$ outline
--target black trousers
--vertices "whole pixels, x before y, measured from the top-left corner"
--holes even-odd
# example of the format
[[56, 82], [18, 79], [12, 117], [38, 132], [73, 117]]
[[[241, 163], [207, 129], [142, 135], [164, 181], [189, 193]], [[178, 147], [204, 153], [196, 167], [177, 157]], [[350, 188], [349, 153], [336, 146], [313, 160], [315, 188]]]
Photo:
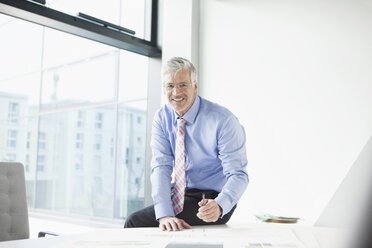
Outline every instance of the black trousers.
[[[182, 219], [191, 225], [207, 225], [226, 224], [231, 217], [236, 207], [236, 204], [230, 212], [223, 216], [223, 218], [219, 218], [216, 222], [205, 222], [196, 216], [199, 208], [198, 203], [202, 198], [202, 193], [204, 193], [207, 199], [215, 199], [219, 193], [215, 191], [211, 190], [186, 189], [184, 203], [184, 210], [175, 217]], [[151, 205], [128, 216], [125, 223], [124, 228], [147, 227], [159, 227], [159, 222], [157, 221], [155, 216], [154, 205]]]

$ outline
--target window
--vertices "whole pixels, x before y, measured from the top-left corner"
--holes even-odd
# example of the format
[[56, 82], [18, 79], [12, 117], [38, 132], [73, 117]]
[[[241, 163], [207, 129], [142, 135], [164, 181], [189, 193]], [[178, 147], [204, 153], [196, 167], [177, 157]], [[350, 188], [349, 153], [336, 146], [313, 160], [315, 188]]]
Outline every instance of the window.
[[28, 154], [26, 154], [25, 161], [25, 165], [24, 163], [25, 169], [26, 170], [24, 171], [29, 172], [30, 168], [30, 155]]
[[5, 161], [10, 162], [16, 162], [16, 154], [12, 153], [7, 153], [6, 156]]
[[[151, 10], [152, 1], [123, 0], [95, 1], [75, 1], [69, 0], [47, 1], [47, 9], [34, 8], [30, 0], [4, 3], [12, 8], [0, 8], [0, 35], [1, 39], [0, 54], [0, 110], [6, 123], [0, 122], [0, 128], [3, 132], [5, 145], [0, 147], [0, 155], [7, 160], [25, 158], [28, 207], [40, 210], [45, 209], [51, 212], [117, 219], [121, 219], [144, 206], [144, 179], [136, 182], [135, 178], [142, 178], [144, 169], [143, 159], [137, 164], [135, 158], [144, 156], [146, 140], [145, 132], [146, 125], [136, 126], [134, 116], [140, 116], [142, 124], [146, 123], [147, 106], [150, 57], [160, 58], [161, 51], [156, 44], [156, 32], [152, 32], [153, 20], [154, 15]], [[78, 26], [71, 16], [78, 12], [82, 12], [136, 31], [135, 36], [99, 25], [86, 33], [87, 25], [93, 25], [89, 21], [81, 19]], [[29, 16], [39, 16], [29, 23]], [[5, 14], [12, 9], [11, 17]], [[140, 136], [141, 145], [135, 142]], [[68, 25], [58, 25], [62, 22]]]
[[85, 112], [81, 111], [78, 111], [77, 122], [77, 127], [79, 128], [83, 128], [84, 126], [85, 116]]
[[37, 171], [40, 172], [44, 172], [45, 168], [45, 156], [43, 155], [38, 155], [37, 158]]
[[16, 124], [18, 123], [18, 119], [17, 118], [19, 115], [19, 103], [15, 102], [10, 102], [9, 104], [8, 117], [12, 123]]
[[76, 148], [81, 149], [83, 148], [84, 140], [84, 134], [82, 133], [77, 133], [76, 135], [76, 139], [75, 146]]
[[10, 148], [16, 148], [17, 142], [17, 134], [18, 134], [17, 130], [8, 130], [8, 134], [7, 147]]
[[98, 129], [102, 129], [103, 121], [103, 113], [96, 113], [95, 124], [95, 128]]
[[30, 149], [30, 144], [31, 140], [30, 142], [31, 136], [31, 132], [27, 132], [26, 144], [26, 148], [29, 149]]
[[38, 145], [39, 150], [44, 150], [46, 147], [46, 134], [43, 132], [39, 132], [39, 136]]
[[118, 1], [120, 0], [108, 0], [104, 1], [96, 0], [90, 0], [88, 5], [84, 0], [73, 0], [47, 1], [48, 6], [60, 11], [74, 15], [79, 12], [87, 14], [114, 24], [122, 26], [131, 30], [135, 30], [135, 36], [141, 38], [150, 39], [149, 29], [145, 27], [147, 22], [149, 22], [151, 17], [148, 9], [150, 1], [126, 0]]
[[125, 156], [124, 154], [125, 160], [125, 164], [128, 165], [129, 163], [129, 148], [128, 146], [125, 150]]
[[94, 138], [94, 148], [96, 151], [100, 151], [101, 149], [102, 136], [100, 135], [95, 135]]
[[75, 169], [79, 171], [82, 171], [83, 169], [83, 155], [81, 154], [77, 154], [75, 158]]
[[115, 146], [114, 142], [114, 138], [112, 136], [111, 140], [110, 149], [110, 157], [113, 158], [114, 158]]

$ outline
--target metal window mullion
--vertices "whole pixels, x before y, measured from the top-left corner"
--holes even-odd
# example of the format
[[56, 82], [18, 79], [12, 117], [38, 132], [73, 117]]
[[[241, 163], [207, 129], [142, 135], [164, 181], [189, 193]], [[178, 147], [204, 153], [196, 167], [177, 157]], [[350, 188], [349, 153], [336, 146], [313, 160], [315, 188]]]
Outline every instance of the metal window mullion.
[[114, 130], [114, 155], [113, 153], [114, 159], [114, 163], [113, 184], [113, 206], [112, 219], [115, 219], [115, 212], [117, 192], [117, 180], [118, 164], [118, 160], [117, 156], [118, 152], [118, 137], [119, 129], [118, 131], [119, 125], [118, 126], [119, 116], [119, 94], [120, 72], [120, 52], [118, 49], [116, 60], [116, 76], [114, 93], [115, 103], [115, 114], [114, 121], [115, 125]]
[[38, 161], [39, 146], [38, 142], [40, 126], [41, 111], [42, 101], [42, 97], [43, 79], [44, 73], [43, 69], [44, 65], [44, 55], [45, 35], [45, 27], [42, 27], [42, 38], [41, 47], [40, 68], [40, 74], [39, 95], [39, 101], [37, 113], [36, 134], [36, 154], [35, 169], [35, 173], [34, 194], [34, 202], [33, 207], [36, 208], [37, 196], [38, 171], [37, 169]]
[[158, 31], [158, 0], [152, 0], [151, 13], [151, 37], [150, 42], [155, 46], [157, 45]]

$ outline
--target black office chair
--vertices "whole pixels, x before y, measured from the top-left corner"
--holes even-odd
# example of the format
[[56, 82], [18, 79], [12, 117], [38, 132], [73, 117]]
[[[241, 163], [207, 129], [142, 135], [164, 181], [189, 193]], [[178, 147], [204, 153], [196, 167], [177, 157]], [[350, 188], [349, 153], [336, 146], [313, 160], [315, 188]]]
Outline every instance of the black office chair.
[[[25, 176], [24, 171], [24, 167], [21, 163], [5, 162], [0, 162], [0, 241], [23, 239], [29, 239], [29, 227], [28, 212], [26, 196]], [[58, 234], [50, 232], [39, 232], [38, 237], [45, 237], [47, 234], [55, 236]]]

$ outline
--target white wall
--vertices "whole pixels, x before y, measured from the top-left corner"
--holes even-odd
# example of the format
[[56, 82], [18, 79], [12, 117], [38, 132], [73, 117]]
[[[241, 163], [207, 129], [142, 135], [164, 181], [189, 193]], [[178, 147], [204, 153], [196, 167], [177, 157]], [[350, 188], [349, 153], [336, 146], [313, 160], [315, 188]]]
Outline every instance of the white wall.
[[162, 32], [162, 57], [165, 62], [170, 58], [176, 56], [180, 56], [193, 61], [194, 65], [198, 66], [199, 28], [199, 0], [161, 0], [162, 16], [161, 20]]
[[248, 170], [251, 182], [239, 205], [231, 221], [242, 221], [252, 213], [267, 213], [292, 216], [299, 216], [311, 223], [315, 221], [338, 186], [372, 132], [372, 8], [371, 1], [352, 0], [343, 1], [329, 0], [202, 0], [200, 2], [199, 93], [206, 98], [226, 106], [238, 116], [247, 133], [247, 150], [249, 162]]

